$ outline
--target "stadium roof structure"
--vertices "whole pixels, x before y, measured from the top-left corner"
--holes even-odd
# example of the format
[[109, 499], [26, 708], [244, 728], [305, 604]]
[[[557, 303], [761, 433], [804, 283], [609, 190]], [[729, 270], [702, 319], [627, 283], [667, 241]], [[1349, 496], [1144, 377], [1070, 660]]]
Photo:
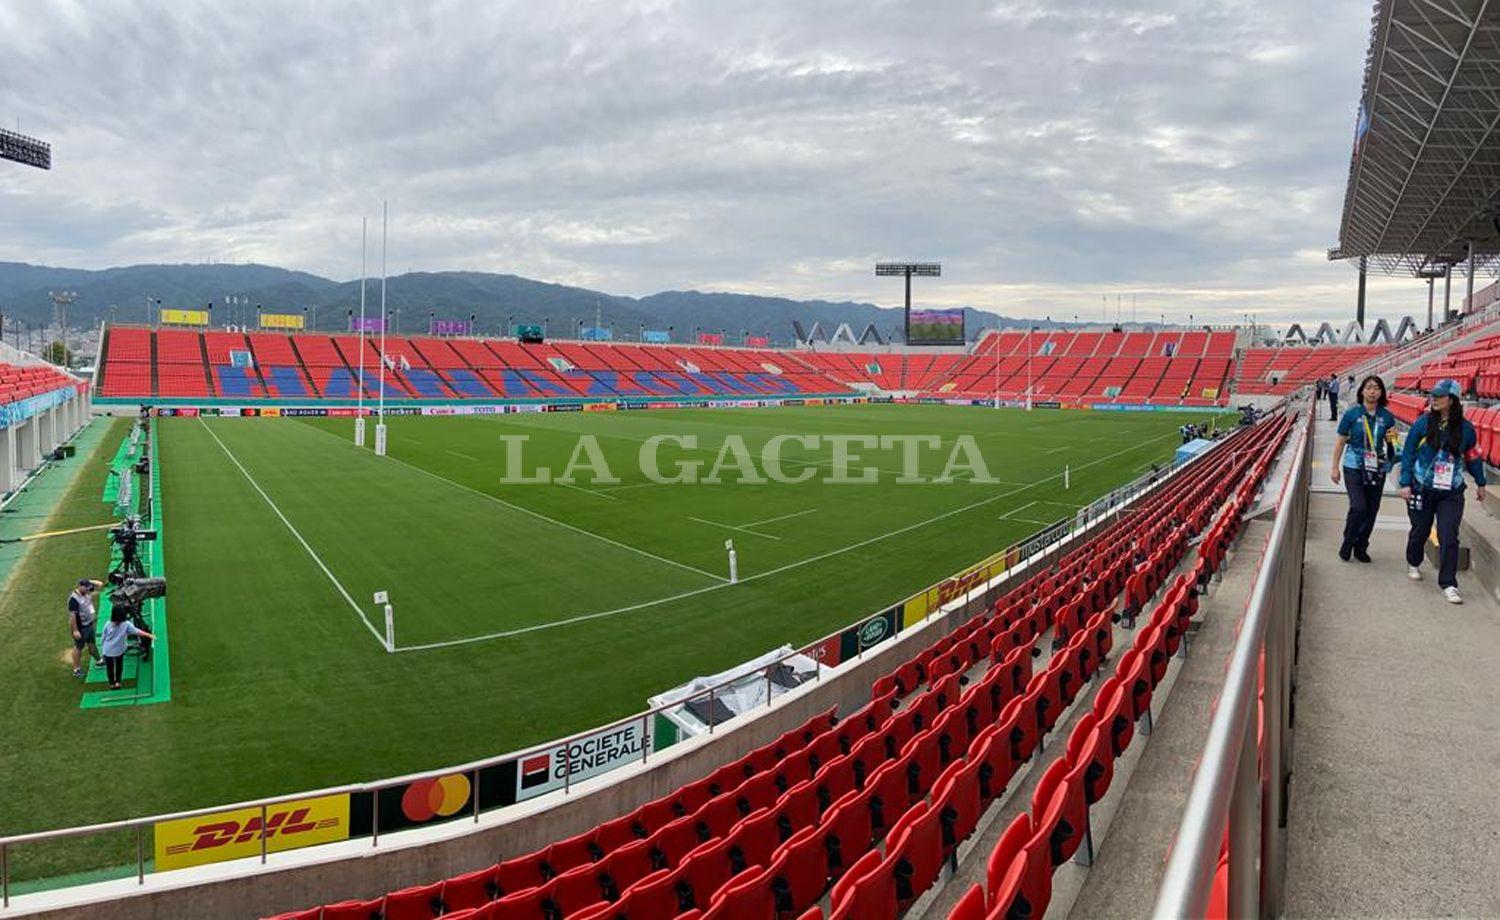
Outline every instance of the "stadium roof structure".
[[1364, 259], [1389, 274], [1460, 263], [1467, 257], [1471, 243], [1478, 271], [1500, 271], [1500, 0], [1377, 0], [1337, 248], [1329, 250], [1329, 259]]

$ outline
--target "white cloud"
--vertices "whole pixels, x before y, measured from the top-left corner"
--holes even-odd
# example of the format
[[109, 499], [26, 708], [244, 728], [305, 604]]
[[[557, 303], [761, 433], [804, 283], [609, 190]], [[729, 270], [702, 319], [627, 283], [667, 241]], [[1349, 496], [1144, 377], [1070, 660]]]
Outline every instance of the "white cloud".
[[[1335, 239], [1368, 27], [1368, 0], [1331, 0], [1310, 18], [1301, 0], [1268, 0], [1250, 9], [1229, 0], [1013, 0], [985, 5], [860, 0], [534, 4], [449, 0], [428, 6], [121, 1], [0, 5], [0, 118], [55, 142], [54, 171], [0, 170], [0, 258], [93, 267], [139, 261], [256, 260], [347, 279], [357, 271], [359, 217], [392, 201], [392, 268], [497, 270], [634, 294], [725, 285], [749, 292], [892, 301], [866, 264], [875, 257], [930, 256], [945, 260], [945, 278], [923, 296], [1017, 313], [1085, 314], [1113, 291], [1148, 292], [1155, 309], [1232, 317], [1246, 308], [1293, 315], [1349, 313], [1354, 273], [1319, 256]], [[1414, 281], [1371, 285], [1378, 310], [1426, 299]]]

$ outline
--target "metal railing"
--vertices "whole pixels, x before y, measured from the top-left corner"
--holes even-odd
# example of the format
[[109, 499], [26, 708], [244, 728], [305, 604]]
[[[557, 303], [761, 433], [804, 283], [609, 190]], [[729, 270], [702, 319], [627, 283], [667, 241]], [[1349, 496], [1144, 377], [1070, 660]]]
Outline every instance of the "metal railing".
[[[570, 757], [573, 744], [592, 737], [639, 725], [643, 744], [639, 763], [648, 763], [652, 756], [652, 727], [657, 716], [705, 699], [712, 713], [716, 697], [744, 679], [743, 675], [695, 692], [690, 696], [566, 736], [514, 751], [457, 765], [370, 782], [350, 784], [96, 824], [0, 837], [0, 907], [8, 907], [11, 895], [11, 855], [23, 845], [129, 831], [135, 838], [134, 874], [141, 885], [148, 874], [147, 854], [151, 849], [145, 836], [159, 823], [249, 809], [259, 810], [259, 828], [265, 828], [275, 806], [328, 796], [370, 794], [372, 806], [371, 847], [379, 847], [381, 834], [379, 801], [381, 791], [421, 781], [462, 774], [471, 784], [470, 824], [479, 824], [482, 773], [489, 768], [562, 749], [562, 793], [571, 794], [576, 783], [610, 772], [616, 767], [576, 777]], [[1033, 567], [1040, 559], [1125, 510], [1137, 498], [1171, 480], [1181, 470], [1217, 451], [1211, 449], [1181, 465], [1148, 472], [1091, 503], [1074, 516], [1064, 518], [1018, 543], [910, 596], [909, 601], [926, 594], [941, 597], [941, 587], [989, 565], [1000, 565], [985, 580], [948, 600], [931, 605], [921, 624], [964, 605], [987, 603], [993, 587]], [[803, 683], [818, 683], [831, 666], [823, 664], [814, 651], [846, 632], [884, 614], [876, 613], [777, 658], [763, 667], [768, 688], [765, 708], [771, 707], [774, 694], [769, 690], [775, 671], [794, 657], [806, 656], [818, 661], [814, 678]], [[267, 862], [267, 834], [260, 833], [259, 863]], [[719, 720], [709, 719], [705, 734], [712, 735]], [[862, 660], [866, 650], [861, 642], [853, 660]], [[506, 804], [484, 809], [491, 813], [505, 810]], [[399, 828], [387, 828], [387, 833], [411, 826], [403, 822]], [[870, 650], [872, 654], [884, 647], [878, 644]], [[1015, 559], [1009, 567], [1000, 560]], [[68, 887], [64, 882], [47, 888]], [[904, 632], [898, 622], [896, 633]]]
[[[1156, 918], [1204, 917], [1219, 862], [1222, 841], [1228, 828], [1228, 917], [1276, 917], [1280, 912], [1284, 872], [1285, 793], [1291, 754], [1291, 699], [1302, 582], [1302, 549], [1307, 526], [1312, 421], [1315, 411], [1309, 411], [1289, 455], [1291, 463], [1277, 503], [1277, 511], [1229, 663], [1223, 687], [1163, 875], [1153, 913]], [[1264, 682], [1259, 681], [1264, 660]]]

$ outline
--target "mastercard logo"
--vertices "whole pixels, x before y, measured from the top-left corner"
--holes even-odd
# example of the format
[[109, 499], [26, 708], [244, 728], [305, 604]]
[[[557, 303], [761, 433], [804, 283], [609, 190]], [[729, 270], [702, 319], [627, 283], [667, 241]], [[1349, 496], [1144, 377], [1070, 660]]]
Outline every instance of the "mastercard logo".
[[472, 785], [465, 774], [452, 774], [438, 778], [418, 781], [409, 785], [402, 798], [402, 811], [408, 819], [417, 822], [424, 822], [436, 817], [449, 817], [456, 813], [468, 803]]

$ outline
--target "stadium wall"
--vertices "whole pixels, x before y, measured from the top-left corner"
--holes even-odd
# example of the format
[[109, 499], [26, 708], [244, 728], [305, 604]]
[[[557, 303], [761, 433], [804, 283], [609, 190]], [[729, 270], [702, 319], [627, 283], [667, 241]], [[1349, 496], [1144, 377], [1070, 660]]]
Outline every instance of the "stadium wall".
[[[1108, 496], [1091, 506], [1099, 512], [1068, 529], [1049, 528], [1026, 543], [972, 565], [908, 602], [930, 592], [945, 600], [921, 621], [911, 621], [890, 639], [839, 663], [829, 674], [777, 697], [771, 705], [651, 755], [649, 761], [623, 766], [593, 778], [574, 782], [570, 793], [556, 792], [464, 819], [380, 835], [378, 849], [365, 837], [266, 855], [264, 865], [254, 858], [127, 878], [11, 898], [11, 910], [46, 918], [89, 918], [106, 903], [116, 920], [186, 916], [263, 916], [345, 898], [365, 897], [493, 865], [500, 858], [526, 853], [583, 832], [690, 783], [833, 708], [846, 715], [866, 703], [874, 680], [976, 615], [1012, 587], [1115, 520], [1128, 504]], [[1185, 467], [1181, 466], [1141, 487], [1130, 501], [1153, 490]], [[844, 629], [847, 633], [884, 614], [876, 614]], [[1188, 463], [1217, 452], [1212, 448]]]

